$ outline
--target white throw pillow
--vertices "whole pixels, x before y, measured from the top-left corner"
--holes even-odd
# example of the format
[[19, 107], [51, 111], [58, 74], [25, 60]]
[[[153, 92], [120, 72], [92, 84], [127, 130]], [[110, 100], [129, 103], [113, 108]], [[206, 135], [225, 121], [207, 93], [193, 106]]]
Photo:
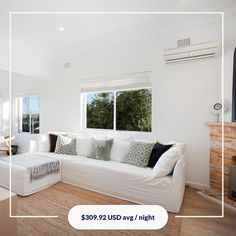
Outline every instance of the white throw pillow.
[[30, 153], [39, 152], [39, 140], [37, 139], [35, 140], [30, 140], [29, 147], [29, 151]]
[[170, 141], [166, 144], [175, 144], [175, 145], [180, 147], [181, 149], [181, 153], [184, 154], [185, 153], [187, 148], [187, 144], [185, 143], [179, 143], [174, 141]]
[[38, 138], [39, 150], [39, 152], [49, 152], [49, 145], [50, 147], [49, 140], [49, 135], [47, 134], [40, 134]]
[[130, 143], [129, 141], [125, 141], [117, 139], [114, 139], [113, 141], [113, 145], [111, 149], [110, 159], [114, 161], [120, 162], [124, 162], [126, 156], [128, 151], [129, 145], [130, 147]]
[[85, 156], [88, 157], [90, 155], [91, 151], [92, 139], [91, 137], [81, 136], [82, 137], [77, 137], [76, 144], [76, 149], [77, 155], [81, 156]]
[[169, 175], [172, 171], [176, 163], [180, 158], [182, 154], [181, 147], [178, 145], [173, 145], [172, 147], [163, 154], [157, 162], [153, 169], [153, 176], [158, 178], [163, 177]]

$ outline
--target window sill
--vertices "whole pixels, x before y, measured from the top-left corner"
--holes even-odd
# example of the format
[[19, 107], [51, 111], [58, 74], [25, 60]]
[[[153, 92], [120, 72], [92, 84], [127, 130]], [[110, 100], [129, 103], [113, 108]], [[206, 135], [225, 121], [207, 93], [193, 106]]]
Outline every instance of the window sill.
[[153, 133], [153, 131], [147, 132], [149, 131], [132, 131], [120, 130], [104, 129], [98, 129], [88, 128], [84, 128], [86, 129], [82, 129], [81, 132], [85, 132], [92, 133], [92, 132], [99, 133], [107, 133], [122, 134], [127, 135], [131, 134], [132, 135], [144, 135], [151, 136]]

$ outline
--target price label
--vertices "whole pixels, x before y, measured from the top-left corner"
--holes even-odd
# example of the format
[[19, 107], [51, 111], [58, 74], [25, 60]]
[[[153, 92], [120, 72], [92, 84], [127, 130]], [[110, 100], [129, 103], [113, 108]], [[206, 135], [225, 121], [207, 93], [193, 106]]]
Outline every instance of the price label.
[[68, 220], [72, 227], [83, 230], [84, 229], [159, 229], [165, 226], [168, 220], [168, 215], [166, 210], [162, 207], [158, 205], [77, 205], [70, 210], [68, 216]]

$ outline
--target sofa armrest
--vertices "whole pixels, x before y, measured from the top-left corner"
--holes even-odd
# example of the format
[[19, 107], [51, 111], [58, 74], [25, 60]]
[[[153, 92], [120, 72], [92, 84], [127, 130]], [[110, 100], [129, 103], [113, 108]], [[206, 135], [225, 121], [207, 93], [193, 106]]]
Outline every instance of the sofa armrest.
[[182, 155], [180, 159], [181, 160], [178, 160], [175, 166], [173, 173], [173, 182], [174, 188], [180, 190], [184, 189], [185, 185], [185, 171], [186, 161], [183, 155]]

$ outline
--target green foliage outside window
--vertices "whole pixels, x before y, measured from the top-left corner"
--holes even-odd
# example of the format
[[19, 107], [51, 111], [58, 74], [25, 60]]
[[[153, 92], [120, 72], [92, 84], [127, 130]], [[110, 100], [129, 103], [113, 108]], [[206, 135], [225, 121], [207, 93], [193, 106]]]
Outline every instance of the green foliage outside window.
[[116, 126], [117, 130], [142, 131], [145, 131], [150, 132], [151, 130], [151, 115], [152, 107], [151, 90], [147, 89], [141, 89], [143, 90], [127, 91], [119, 92], [117, 93], [116, 104]]
[[113, 119], [114, 101], [114, 97], [113, 93], [94, 93], [92, 94], [88, 94], [87, 97], [87, 128], [94, 128], [109, 129], [113, 129]]
[[116, 130], [138, 131], [151, 132], [152, 96], [150, 89], [141, 89], [139, 90], [125, 91], [101, 93], [93, 93], [87, 94], [87, 128], [114, 129], [114, 98], [116, 95]]

